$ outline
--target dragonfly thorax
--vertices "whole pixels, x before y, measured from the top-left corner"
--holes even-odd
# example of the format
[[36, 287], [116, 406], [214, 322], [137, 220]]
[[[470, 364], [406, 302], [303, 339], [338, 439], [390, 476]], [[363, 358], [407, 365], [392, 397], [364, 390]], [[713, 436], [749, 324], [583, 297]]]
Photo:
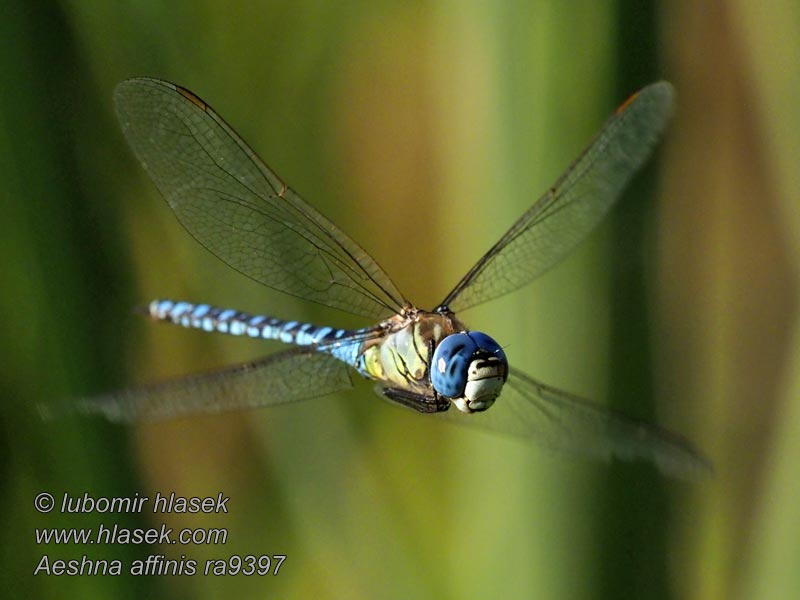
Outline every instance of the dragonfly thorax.
[[435, 349], [430, 377], [433, 386], [437, 393], [449, 399], [460, 411], [468, 413], [483, 411], [491, 407], [500, 393], [508, 375], [508, 363], [503, 350], [495, 340], [482, 332], [459, 332], [444, 338]]

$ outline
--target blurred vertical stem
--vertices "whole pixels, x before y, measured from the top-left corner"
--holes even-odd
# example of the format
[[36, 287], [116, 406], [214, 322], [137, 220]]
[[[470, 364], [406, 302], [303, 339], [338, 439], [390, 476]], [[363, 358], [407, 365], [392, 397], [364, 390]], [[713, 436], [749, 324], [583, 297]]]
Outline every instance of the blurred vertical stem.
[[[1, 165], [5, 193], [0, 230], [4, 268], [0, 270], [5, 331], [2, 361], [4, 394], [3, 422], [2, 525], [6, 539], [15, 541], [4, 544], [1, 586], [14, 597], [63, 596], [65, 582], [44, 576], [30, 576], [44, 553], [56, 558], [73, 558], [83, 550], [91, 557], [127, 559], [136, 547], [116, 549], [108, 556], [106, 548], [52, 547], [34, 545], [34, 527], [58, 525], [56, 515], [39, 515], [30, 507], [35, 495], [43, 490], [57, 494], [66, 489], [94, 494], [115, 491], [122, 494], [133, 485], [125, 459], [103, 442], [110, 429], [70, 420], [52, 424], [41, 423], [32, 409], [37, 402], [88, 391], [93, 373], [112, 382], [120, 368], [102, 348], [102, 328], [112, 324], [101, 317], [105, 311], [115, 310], [114, 301], [121, 287], [115, 275], [125, 270], [116, 249], [115, 221], [103, 189], [81, 178], [81, 162], [94, 154], [87, 150], [93, 129], [101, 123], [104, 112], [91, 105], [88, 79], [66, 18], [56, 3], [13, 3], [0, 22], [0, 36], [9, 43], [0, 57], [3, 87], [0, 97], [0, 150], [4, 158]], [[141, 577], [135, 582], [112, 577], [76, 577], [68, 583], [71, 593], [86, 597], [99, 596], [142, 597], [152, 585]], [[76, 515], [73, 526], [89, 525], [86, 515]]]
[[[654, 393], [650, 322], [643, 259], [648, 238], [646, 228], [653, 206], [654, 166], [652, 162], [632, 182], [618, 208], [612, 213], [613, 241], [611, 248], [611, 314], [609, 395], [612, 406], [626, 413], [651, 419], [654, 412]], [[603, 518], [598, 524], [598, 563], [600, 571], [598, 597], [619, 598], [634, 595], [639, 598], [667, 598], [672, 596], [667, 560], [668, 501], [662, 481], [653, 468], [622, 466], [611, 468], [607, 485], [602, 488], [599, 499]], [[619, 102], [644, 85], [660, 77], [654, 66], [658, 64], [657, 16], [654, 2], [622, 1], [618, 5], [617, 71], [619, 75], [615, 96]]]

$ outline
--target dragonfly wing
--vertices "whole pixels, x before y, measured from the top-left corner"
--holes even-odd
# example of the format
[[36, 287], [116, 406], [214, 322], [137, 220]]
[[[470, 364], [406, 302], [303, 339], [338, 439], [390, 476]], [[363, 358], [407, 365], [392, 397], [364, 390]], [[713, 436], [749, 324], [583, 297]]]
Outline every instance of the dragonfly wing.
[[493, 407], [484, 412], [467, 415], [452, 409], [445, 414], [449, 420], [497, 432], [521, 437], [532, 440], [544, 447], [564, 453], [584, 456], [608, 461], [614, 458], [627, 461], [642, 460], [652, 462], [666, 475], [683, 479], [700, 479], [713, 472], [710, 463], [684, 439], [677, 435], [652, 425], [633, 419], [581, 398], [542, 383], [514, 369], [510, 374], [502, 393]]
[[114, 95], [117, 113], [124, 133], [134, 152], [185, 228], [206, 248], [233, 268], [261, 283], [286, 293], [356, 314], [376, 319], [399, 311], [406, 301], [378, 264], [351, 239], [283, 183], [213, 109], [186, 89], [156, 79], [131, 79], [118, 84]]
[[508, 293], [528, 283], [556, 264], [590, 233], [609, 210], [635, 172], [649, 156], [671, 114], [674, 94], [670, 83], [660, 82], [646, 87], [620, 106], [578, 158], [547, 193], [543, 195], [478, 262], [441, 303], [456, 312]]
[[68, 407], [56, 406], [41, 407], [40, 411], [45, 418], [57, 417], [65, 414], [102, 415], [112, 421], [125, 423], [166, 419], [197, 414], [210, 414], [243, 409], [264, 407], [293, 402], [352, 388], [352, 384], [347, 366], [332, 356], [302, 348], [296, 348], [255, 361], [196, 375], [169, 380], [147, 386], [135, 387], [105, 395], [77, 400]]

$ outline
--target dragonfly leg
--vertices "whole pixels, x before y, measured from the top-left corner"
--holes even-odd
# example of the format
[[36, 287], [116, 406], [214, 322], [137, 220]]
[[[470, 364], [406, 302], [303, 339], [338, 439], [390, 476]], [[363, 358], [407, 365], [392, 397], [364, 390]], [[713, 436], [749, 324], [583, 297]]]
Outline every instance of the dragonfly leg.
[[431, 395], [420, 394], [396, 388], [381, 388], [380, 391], [383, 396], [392, 401], [407, 407], [412, 408], [420, 412], [431, 413], [442, 412], [448, 410], [451, 402], [437, 394]]

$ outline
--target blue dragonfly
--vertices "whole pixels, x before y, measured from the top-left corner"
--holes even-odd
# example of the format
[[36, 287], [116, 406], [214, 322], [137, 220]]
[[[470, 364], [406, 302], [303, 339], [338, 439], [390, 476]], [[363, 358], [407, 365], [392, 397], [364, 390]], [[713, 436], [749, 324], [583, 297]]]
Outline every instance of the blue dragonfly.
[[121, 82], [114, 91], [116, 110], [125, 135], [134, 152], [186, 230], [208, 250], [237, 271], [273, 289], [370, 319], [372, 325], [352, 331], [183, 301], [154, 300], [146, 310], [152, 319], [195, 329], [284, 342], [293, 348], [255, 361], [79, 401], [80, 412], [104, 415], [114, 421], [128, 422], [275, 405], [297, 401], [351, 388], [353, 371], [376, 383], [377, 391], [389, 401], [443, 418], [533, 440], [552, 449], [603, 459], [650, 460], [668, 475], [693, 479], [709, 472], [711, 464], [681, 437], [557, 389], [509, 367], [504, 349], [487, 334], [469, 329], [455, 314], [524, 286], [565, 257], [604, 217], [636, 170], [649, 157], [672, 111], [673, 88], [664, 81], [643, 88], [618, 108], [570, 168], [512, 226], [462, 278], [435, 309], [426, 312], [410, 303], [371, 256], [281, 180], [209, 105], [187, 89], [158, 79], [138, 78]]

